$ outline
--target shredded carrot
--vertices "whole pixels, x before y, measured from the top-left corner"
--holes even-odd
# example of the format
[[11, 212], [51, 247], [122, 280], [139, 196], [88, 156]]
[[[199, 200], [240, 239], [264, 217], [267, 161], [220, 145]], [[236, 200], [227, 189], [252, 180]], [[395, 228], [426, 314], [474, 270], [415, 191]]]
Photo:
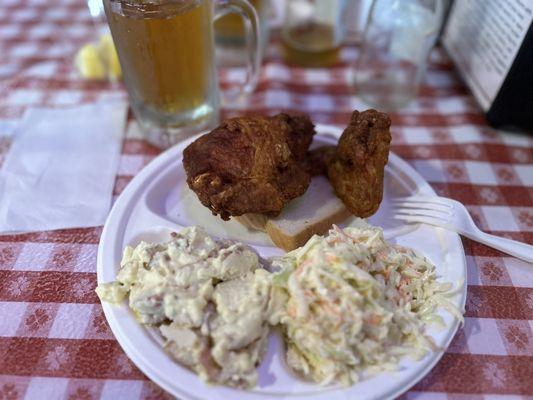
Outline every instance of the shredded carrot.
[[332, 306], [329, 301], [326, 301], [324, 300], [320, 302], [320, 307], [324, 309], [331, 314], [333, 314], [339, 321], [343, 321], [344, 320], [341, 313], [337, 308]]
[[382, 317], [376, 314], [372, 314], [370, 317], [365, 319], [365, 322], [373, 326], [376, 326], [380, 324], [382, 320]]
[[340, 261], [338, 257], [339, 256], [334, 255], [330, 253], [326, 253], [325, 257], [328, 262], [332, 263], [336, 263]]

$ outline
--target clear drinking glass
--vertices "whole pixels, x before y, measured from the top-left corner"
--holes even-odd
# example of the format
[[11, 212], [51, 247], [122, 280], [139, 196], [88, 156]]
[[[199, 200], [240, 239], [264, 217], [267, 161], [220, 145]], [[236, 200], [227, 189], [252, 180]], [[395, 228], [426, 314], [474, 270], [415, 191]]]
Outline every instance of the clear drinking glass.
[[351, 0], [346, 3], [348, 3], [347, 8], [344, 14], [344, 21], [346, 33], [345, 43], [360, 45], [361, 43], [368, 18], [371, 6], [373, 2], [372, 0]]
[[435, 43], [443, 15], [443, 0], [375, 0], [371, 10], [355, 72], [356, 93], [368, 104], [377, 108], [392, 111], [408, 103], [417, 93], [421, 81], [425, 73], [427, 61], [430, 51]]
[[213, 127], [218, 123], [220, 106], [219, 89], [215, 67], [213, 21], [229, 13], [238, 13], [244, 18], [248, 53], [246, 80], [241, 87], [225, 94], [229, 101], [235, 101], [254, 90], [260, 65], [258, 19], [254, 8], [245, 0], [104, 0], [105, 11], [122, 68], [124, 80], [132, 108], [141, 127], [147, 134], [150, 141], [162, 147], [166, 147], [200, 130]]
[[287, 0], [284, 24], [281, 33], [285, 57], [288, 62], [308, 67], [321, 67], [328, 66], [337, 62], [340, 49], [345, 34], [343, 17], [346, 6], [346, 0]]

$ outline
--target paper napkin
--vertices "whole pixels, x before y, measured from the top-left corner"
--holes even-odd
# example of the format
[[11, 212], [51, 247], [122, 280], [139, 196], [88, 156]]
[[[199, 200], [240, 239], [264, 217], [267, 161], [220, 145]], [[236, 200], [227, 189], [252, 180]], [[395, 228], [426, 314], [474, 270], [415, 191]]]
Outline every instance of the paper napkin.
[[15, 133], [12, 145], [0, 170], [0, 231], [36, 231], [78, 227], [98, 226], [103, 224], [109, 211], [125, 126], [127, 105], [121, 102], [102, 102], [69, 108], [55, 109], [28, 109]]

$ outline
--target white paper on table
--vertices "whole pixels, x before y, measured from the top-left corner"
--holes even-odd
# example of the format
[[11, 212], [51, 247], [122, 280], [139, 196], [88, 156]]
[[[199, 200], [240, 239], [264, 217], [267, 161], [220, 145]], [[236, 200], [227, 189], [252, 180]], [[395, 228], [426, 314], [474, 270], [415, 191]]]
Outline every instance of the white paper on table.
[[102, 102], [70, 108], [52, 109], [28, 109], [14, 136], [13, 142], [0, 171], [0, 231], [38, 231], [77, 227], [99, 226], [103, 224], [109, 211], [125, 126], [127, 105], [122, 102]]

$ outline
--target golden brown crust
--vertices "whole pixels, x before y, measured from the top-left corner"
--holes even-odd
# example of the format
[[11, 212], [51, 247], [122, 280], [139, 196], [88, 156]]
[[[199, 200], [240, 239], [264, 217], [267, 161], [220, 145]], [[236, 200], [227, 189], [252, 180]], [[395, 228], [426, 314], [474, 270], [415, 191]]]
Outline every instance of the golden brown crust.
[[304, 167], [305, 156], [315, 133], [313, 125], [307, 115], [291, 116], [284, 113], [271, 117], [261, 117], [235, 118], [224, 121], [218, 128], [194, 141], [184, 151], [183, 163], [187, 176], [187, 184], [198, 196], [201, 202], [215, 214], [219, 214], [225, 221], [231, 216], [237, 216], [249, 213], [263, 213], [269, 215], [277, 215], [289, 201], [303, 194], [309, 185], [310, 176]]
[[352, 213], [359, 217], [368, 217], [376, 212], [382, 200], [383, 190], [384, 168], [388, 160], [389, 149], [391, 140], [390, 128], [391, 122], [387, 114], [372, 109], [362, 112], [354, 111], [349, 124], [342, 134], [334, 156], [328, 159], [327, 171], [329, 179], [337, 194]]

